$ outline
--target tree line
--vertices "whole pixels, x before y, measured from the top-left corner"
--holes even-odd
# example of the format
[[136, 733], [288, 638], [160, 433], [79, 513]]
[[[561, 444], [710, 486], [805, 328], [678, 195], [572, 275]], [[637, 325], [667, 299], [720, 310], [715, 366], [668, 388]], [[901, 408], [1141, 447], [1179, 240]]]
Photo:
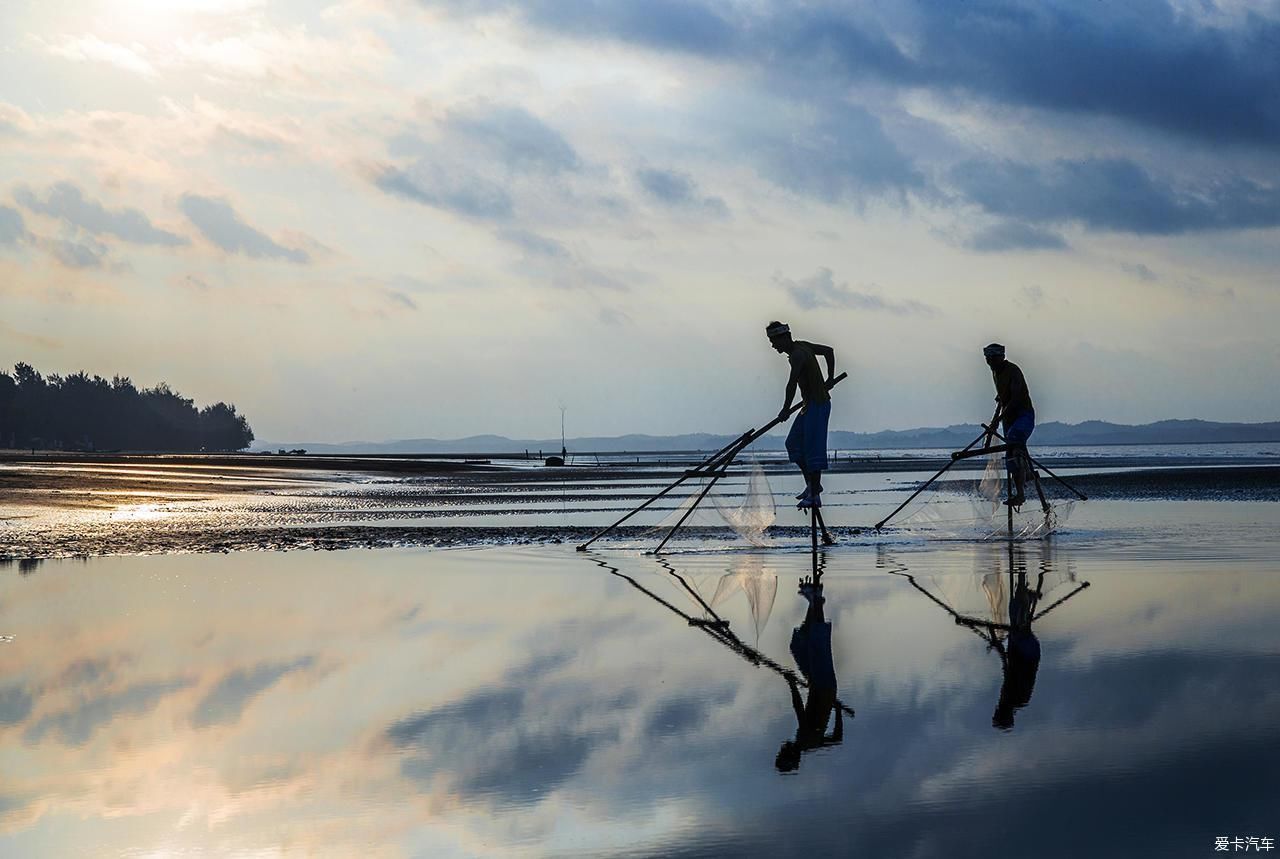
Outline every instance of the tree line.
[[12, 374], [0, 371], [0, 447], [70, 450], [136, 450], [184, 452], [207, 451], [234, 451], [246, 448], [255, 438], [246, 418], [237, 412], [235, 406], [220, 402], [200, 408], [164, 383], [140, 389], [127, 377], [115, 376], [110, 380], [81, 372], [65, 376], [54, 374], [45, 377], [29, 364], [17, 363]]

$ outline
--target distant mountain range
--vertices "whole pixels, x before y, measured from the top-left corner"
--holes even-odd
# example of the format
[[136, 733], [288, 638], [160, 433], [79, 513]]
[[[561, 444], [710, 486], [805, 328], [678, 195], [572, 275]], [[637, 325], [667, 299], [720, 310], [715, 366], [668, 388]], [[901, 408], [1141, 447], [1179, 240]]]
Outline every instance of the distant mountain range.
[[[1250, 423], [1225, 423], [1196, 420], [1167, 420], [1141, 425], [1126, 425], [1093, 420], [1075, 424], [1049, 422], [1037, 427], [1032, 440], [1034, 446], [1280, 442], [1280, 422]], [[468, 454], [559, 453], [560, 439], [513, 439], [493, 434], [446, 440], [424, 438], [379, 442], [349, 442], [337, 444], [262, 441], [254, 444], [252, 450], [304, 449], [313, 454]], [[957, 449], [969, 443], [982, 430], [978, 425], [960, 424], [943, 427], [861, 433], [832, 430], [828, 442], [831, 449], [896, 449], [929, 448]], [[664, 436], [634, 434], [611, 437], [584, 437], [568, 439], [567, 446], [572, 453], [657, 452], [715, 450], [728, 444], [735, 436], [701, 433]], [[782, 449], [784, 436], [779, 434], [762, 437], [753, 447], [764, 450]]]

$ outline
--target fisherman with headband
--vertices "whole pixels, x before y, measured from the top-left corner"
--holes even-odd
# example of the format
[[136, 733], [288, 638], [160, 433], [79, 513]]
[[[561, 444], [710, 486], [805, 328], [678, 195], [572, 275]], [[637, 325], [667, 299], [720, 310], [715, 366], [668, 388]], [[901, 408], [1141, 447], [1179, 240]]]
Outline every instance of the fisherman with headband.
[[[774, 320], [765, 330], [773, 349], [788, 356], [791, 370], [786, 387], [785, 402], [778, 416], [785, 421], [798, 387], [804, 405], [792, 425], [785, 444], [789, 459], [799, 467], [806, 480], [806, 490], [798, 496], [800, 509], [821, 508], [821, 472], [827, 468], [827, 432], [831, 408], [829, 388], [834, 378], [835, 351], [829, 346], [793, 339], [789, 326]], [[824, 378], [816, 356], [825, 359], [827, 372]]]
[[1006, 459], [1009, 475], [1016, 491], [1005, 503], [1016, 508], [1025, 502], [1025, 480], [1027, 468], [1026, 444], [1035, 427], [1035, 415], [1027, 384], [1021, 369], [1005, 358], [1005, 346], [994, 342], [983, 349], [984, 358], [991, 369], [997, 393], [996, 398], [1000, 408], [1000, 417], [1009, 449]]

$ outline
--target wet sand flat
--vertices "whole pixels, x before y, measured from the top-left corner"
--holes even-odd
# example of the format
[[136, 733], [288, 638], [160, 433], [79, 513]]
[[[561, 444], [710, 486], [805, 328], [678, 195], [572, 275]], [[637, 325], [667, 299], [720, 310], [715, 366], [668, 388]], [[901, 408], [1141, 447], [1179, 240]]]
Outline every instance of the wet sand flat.
[[[405, 471], [360, 471], [347, 459], [316, 468], [295, 457], [98, 457], [0, 462], [0, 557], [13, 559], [191, 551], [580, 542], [647, 499], [681, 474], [683, 469], [645, 465], [632, 469], [574, 467], [551, 469], [424, 461]], [[1058, 465], [1071, 482], [1096, 501], [1274, 502], [1280, 500], [1280, 466], [1228, 465], [1163, 468], [1140, 467], [1149, 459], [1122, 460], [1128, 470], [1090, 471], [1083, 457], [1072, 467]], [[858, 471], [850, 467], [827, 476], [826, 519], [841, 539], [858, 539], [929, 474], [924, 471]], [[807, 523], [792, 507], [790, 484], [797, 482], [790, 467], [775, 463], [768, 467], [779, 519], [772, 533], [790, 539], [802, 539]], [[646, 538], [685, 498], [679, 491], [658, 502], [613, 536], [624, 541]], [[694, 522], [681, 536], [723, 542], [736, 536], [726, 527]], [[941, 491], [972, 487], [973, 471], [938, 484]], [[743, 493], [743, 471], [721, 482], [719, 491]]]

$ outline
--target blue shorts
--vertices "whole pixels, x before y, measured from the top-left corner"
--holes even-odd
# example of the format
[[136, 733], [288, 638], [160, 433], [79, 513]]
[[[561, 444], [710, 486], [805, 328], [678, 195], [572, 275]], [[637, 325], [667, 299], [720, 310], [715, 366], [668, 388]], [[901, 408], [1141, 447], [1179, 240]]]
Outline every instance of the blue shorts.
[[1011, 424], [1006, 423], [1004, 429], [1005, 441], [1011, 445], [1025, 446], [1035, 427], [1035, 415], [1032, 409], [1021, 414]]
[[785, 447], [790, 460], [806, 472], [816, 472], [828, 469], [827, 450], [827, 432], [832, 403], [828, 401], [809, 405], [794, 419], [785, 443]]

